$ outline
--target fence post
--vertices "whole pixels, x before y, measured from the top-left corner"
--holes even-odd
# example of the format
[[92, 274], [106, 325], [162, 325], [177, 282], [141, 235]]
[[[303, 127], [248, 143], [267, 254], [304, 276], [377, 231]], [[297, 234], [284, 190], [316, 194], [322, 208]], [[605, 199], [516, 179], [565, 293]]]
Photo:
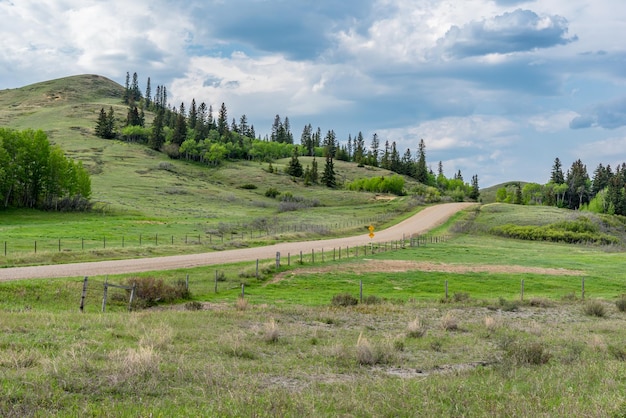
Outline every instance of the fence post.
[[84, 252], [84, 238], [81, 238], [81, 248]]
[[136, 282], [134, 282], [132, 287], [130, 296], [129, 301], [129, 305], [128, 310], [131, 311], [132, 309], [132, 303], [133, 303], [136, 291]]
[[61, 252], [61, 241], [59, 238], [58, 243], [58, 251]]
[[303, 262], [303, 258], [302, 249], [300, 252], [300, 263], [302, 266]]
[[187, 274], [186, 277], [186, 290], [189, 291], [189, 274]]
[[521, 299], [519, 300], [523, 301], [524, 299], [524, 279], [522, 279], [521, 282]]
[[245, 285], [243, 282], [241, 285], [241, 298], [243, 299], [245, 296]]
[[85, 275], [84, 280], [83, 287], [81, 297], [80, 308], [80, 312], [83, 313], [84, 311], [84, 304], [86, 297], [88, 281], [88, 277], [86, 276]]
[[290, 254], [288, 251], [288, 266], [290, 266]]
[[108, 284], [108, 275], [105, 279], [104, 286], [103, 297], [102, 308], [102, 312], [105, 312], [106, 304], [107, 300]]
[[360, 303], [363, 303], [363, 282], [364, 281], [360, 280]]
[[36, 255], [37, 252], [37, 241], [35, 241], [34, 244], [34, 251]]
[[276, 252], [276, 269], [279, 269], [280, 267], [280, 252]]
[[6, 258], [7, 255], [7, 241], [5, 241], [4, 244], [4, 254]]
[[315, 253], [313, 248], [312, 251], [312, 265], [315, 261]]
[[445, 283], [445, 298], [447, 301], [448, 297], [448, 280], [446, 280]]

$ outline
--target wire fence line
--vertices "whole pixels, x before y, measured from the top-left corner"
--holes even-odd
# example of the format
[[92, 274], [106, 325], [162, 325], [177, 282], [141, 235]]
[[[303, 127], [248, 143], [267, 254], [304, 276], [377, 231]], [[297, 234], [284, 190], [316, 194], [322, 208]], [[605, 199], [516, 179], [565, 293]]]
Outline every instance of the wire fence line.
[[322, 224], [304, 223], [297, 223], [284, 225], [268, 224], [261, 228], [256, 228], [238, 223], [221, 223], [202, 232], [193, 232], [182, 234], [161, 233], [117, 234], [108, 234], [97, 237], [44, 237], [32, 239], [4, 239], [0, 235], [0, 256], [8, 257], [12, 254], [56, 252], [86, 251], [168, 245], [173, 246], [191, 245], [210, 246], [243, 243], [249, 241], [287, 234], [308, 233], [328, 235], [336, 231], [365, 227], [383, 222], [391, 216], [381, 215], [377, 217], [358, 220]]

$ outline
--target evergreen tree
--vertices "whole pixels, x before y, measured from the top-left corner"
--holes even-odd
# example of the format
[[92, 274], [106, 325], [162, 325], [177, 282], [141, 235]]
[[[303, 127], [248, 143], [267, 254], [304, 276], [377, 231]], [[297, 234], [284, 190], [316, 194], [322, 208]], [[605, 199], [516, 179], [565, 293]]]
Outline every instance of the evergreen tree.
[[155, 117], [153, 121], [151, 135], [149, 141], [149, 147], [155, 150], [160, 150], [163, 145], [165, 141], [164, 122], [164, 117], [165, 109], [159, 108], [156, 113]]
[[294, 147], [292, 155], [292, 157], [288, 166], [287, 167], [287, 173], [291, 176], [296, 177], [298, 178], [303, 176], [303, 169], [301, 163], [299, 162], [298, 155], [298, 151], [297, 147]]
[[141, 98], [141, 92], [138, 83], [138, 77], [136, 72], [134, 73], [133, 74], [132, 83], [130, 87], [130, 93], [129, 102], [139, 102]]
[[554, 162], [552, 169], [550, 182], [557, 184], [561, 184], [565, 183], [565, 179], [564, 174], [562, 169], [562, 165], [560, 159], [557, 157]]
[[323, 143], [324, 151], [324, 155], [330, 155], [332, 159], [336, 156], [337, 146], [336, 140], [336, 136], [333, 130], [329, 130], [324, 138]]
[[318, 166], [317, 160], [316, 162], [316, 158], [314, 155], [313, 160], [311, 166], [311, 172], [310, 177], [311, 175], [311, 182], [316, 185], [319, 181]]
[[380, 167], [384, 168], [385, 169], [390, 169], [390, 148], [388, 140], [385, 141], [385, 146], [383, 154], [380, 161]]
[[187, 123], [185, 115], [185, 110], [184, 103], [181, 103], [179, 112], [176, 116], [172, 134], [172, 138], [171, 141], [172, 143], [180, 146], [187, 138]]
[[417, 159], [415, 173], [415, 179], [419, 182], [426, 184], [428, 183], [428, 171], [426, 162], [425, 143], [421, 138], [418, 146]]
[[361, 166], [364, 164], [365, 150], [365, 145], [364, 138], [361, 132], [359, 132], [355, 140], [354, 160], [357, 164]]
[[151, 82], [150, 77], [148, 77], [147, 82], [145, 96], [145, 107], [150, 110], [152, 106], [151, 87]]
[[371, 152], [370, 154], [370, 158], [369, 165], [373, 166], [374, 167], [378, 167], [379, 149], [379, 140], [378, 135], [374, 132], [372, 139], [372, 141], [370, 147]]
[[225, 135], [228, 131], [228, 121], [226, 105], [223, 102], [222, 104], [219, 111], [217, 123], [217, 130], [220, 136]]
[[116, 137], [115, 128], [115, 123], [114, 112], [112, 106], [111, 106], [108, 113], [105, 113], [104, 108], [101, 109], [96, 125], [95, 132], [96, 136], [105, 139], [112, 139]]
[[401, 163], [399, 154], [397, 150], [396, 144], [395, 140], [391, 145], [390, 163], [390, 167], [391, 171], [398, 173], [401, 173]]
[[601, 162], [594, 172], [592, 183], [591, 193], [592, 197], [596, 195], [607, 187], [611, 178], [613, 175], [610, 165], [605, 168]]
[[329, 155], [326, 156], [326, 161], [324, 170], [322, 174], [321, 183], [330, 188], [336, 188], [336, 175], [334, 169], [333, 158]]
[[585, 166], [579, 158], [578, 160], [573, 163], [567, 174], [566, 183], [568, 186], [568, 200], [570, 209], [578, 209], [582, 204], [587, 202], [591, 186], [591, 183]]
[[478, 177], [479, 176], [475, 175], [472, 177], [471, 190], [469, 194], [469, 198], [477, 201], [480, 195], [478, 180]]
[[403, 155], [401, 162], [401, 174], [408, 175], [410, 176], [414, 171], [413, 164], [413, 159], [410, 148], [407, 148], [407, 149]]
[[521, 185], [522, 184], [518, 183], [517, 182], [515, 190], [515, 194], [513, 203], [516, 204], [520, 205], [523, 204], [523, 197]]
[[271, 138], [270, 136], [272, 142], [282, 142], [282, 137], [281, 132], [283, 128], [283, 126], [281, 120], [280, 115], [277, 114], [274, 119], [272, 126], [271, 134]]
[[349, 161], [353, 161], [353, 143], [352, 138], [350, 133], [349, 135], [347, 145], [348, 162]]
[[314, 156], [314, 146], [313, 141], [312, 128], [311, 124], [307, 124], [303, 129], [301, 136], [301, 144], [305, 150], [305, 155], [310, 156]]
[[247, 117], [244, 113], [240, 118], [239, 125], [239, 133], [247, 137], [250, 137], [250, 129], [248, 124]]
[[189, 112], [188, 121], [188, 127], [191, 129], [195, 130], [198, 120], [198, 111], [195, 99], [196, 98], [192, 98], [192, 100]]
[[125, 104], [129, 104], [130, 99], [131, 95], [130, 90], [130, 75], [128, 71], [126, 74], [125, 85], [125, 89], [123, 97], [123, 101]]

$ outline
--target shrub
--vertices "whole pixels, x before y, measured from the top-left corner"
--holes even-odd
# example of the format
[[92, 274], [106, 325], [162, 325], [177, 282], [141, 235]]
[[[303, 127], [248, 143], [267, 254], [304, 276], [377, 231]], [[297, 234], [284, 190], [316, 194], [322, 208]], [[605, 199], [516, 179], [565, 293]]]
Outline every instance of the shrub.
[[619, 299], [615, 302], [617, 309], [621, 312], [626, 312], [626, 295], [622, 295], [620, 299]]
[[137, 277], [126, 280], [129, 286], [135, 286], [135, 290], [136, 306], [153, 306], [159, 303], [168, 303], [178, 299], [187, 299], [191, 296], [186, 286], [185, 281], [180, 281], [174, 286], [164, 283], [162, 279], [156, 279], [153, 277]]
[[341, 306], [345, 307], [350, 306], [354, 306], [358, 304], [358, 299], [355, 297], [347, 293], [343, 293], [345, 294], [340, 294], [333, 296], [331, 304], [334, 306]]
[[258, 188], [256, 185], [252, 184], [244, 184], [239, 187], [240, 189], [249, 190], [254, 190]]
[[265, 191], [265, 195], [266, 197], [275, 198], [282, 193], [276, 189], [276, 188], [271, 187], [273, 188], [269, 188]]
[[607, 314], [605, 306], [601, 302], [596, 300], [597, 301], [591, 301], [586, 303], [583, 309], [584, 313], [589, 316], [601, 317], [605, 317]]
[[426, 332], [426, 328], [423, 322], [417, 317], [407, 325], [407, 336], [413, 338], [419, 338], [424, 336]]

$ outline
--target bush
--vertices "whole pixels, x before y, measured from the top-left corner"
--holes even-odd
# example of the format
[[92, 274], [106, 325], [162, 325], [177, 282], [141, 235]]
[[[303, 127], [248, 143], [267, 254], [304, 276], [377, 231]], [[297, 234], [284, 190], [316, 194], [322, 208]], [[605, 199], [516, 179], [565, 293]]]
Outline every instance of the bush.
[[626, 295], [622, 295], [620, 299], [619, 299], [615, 302], [617, 309], [621, 312], [626, 312]]
[[185, 281], [179, 281], [174, 286], [167, 284], [161, 279], [157, 279], [153, 277], [136, 277], [127, 280], [128, 286], [135, 286], [135, 305], [147, 307], [156, 305], [159, 303], [169, 303], [179, 299], [187, 299], [191, 296], [187, 288]]
[[586, 315], [590, 316], [601, 317], [605, 317], [607, 314], [605, 306], [599, 301], [591, 301], [586, 303], [583, 310]]
[[275, 198], [282, 193], [275, 188], [269, 188], [265, 191], [265, 195], [266, 197]]
[[358, 299], [355, 297], [347, 293], [343, 293], [345, 294], [340, 294], [333, 296], [331, 304], [333, 305], [331, 306], [340, 306], [345, 307], [350, 306], [354, 306], [358, 304]]
[[453, 301], [458, 303], [459, 302], [466, 302], [470, 300], [470, 296], [469, 293], [463, 292], [458, 292], [453, 294]]
[[240, 189], [249, 190], [254, 190], [258, 188], [256, 185], [252, 184], [244, 184], [239, 187]]
[[382, 299], [381, 298], [374, 295], [369, 295], [371, 296], [368, 296], [363, 299], [363, 303], [367, 305], [374, 305], [382, 303]]

